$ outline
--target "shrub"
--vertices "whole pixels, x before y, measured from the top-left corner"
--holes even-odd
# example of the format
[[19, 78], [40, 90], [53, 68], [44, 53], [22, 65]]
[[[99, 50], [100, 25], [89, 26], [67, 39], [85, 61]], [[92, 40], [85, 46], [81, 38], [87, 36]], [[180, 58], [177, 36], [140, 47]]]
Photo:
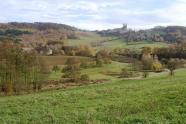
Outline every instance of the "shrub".
[[108, 50], [104, 49], [103, 49], [99, 51], [98, 51], [96, 55], [98, 58], [98, 56], [104, 58], [110, 58], [110, 54]]
[[60, 54], [63, 55], [65, 55], [65, 51], [64, 50], [60, 50]]
[[162, 71], [163, 67], [161, 63], [157, 61], [158, 62], [153, 62], [152, 67], [153, 71], [158, 72]]
[[77, 53], [73, 50], [69, 52], [70, 57], [71, 56], [75, 56], [76, 54]]
[[168, 63], [168, 59], [162, 58], [161, 61], [162, 64], [165, 65]]
[[112, 63], [111, 59], [107, 58], [106, 58], [102, 61], [104, 61], [104, 64], [111, 64]]
[[81, 45], [77, 47], [76, 54], [80, 56], [82, 56], [93, 57], [95, 54], [95, 50], [90, 46], [85, 45]]
[[60, 70], [59, 66], [55, 65], [55, 67], [54, 65], [52, 71], [56, 72]]
[[90, 79], [90, 77], [86, 74], [82, 75], [81, 76], [81, 81], [89, 81]]
[[99, 66], [103, 66], [103, 64], [111, 64], [111, 59], [110, 54], [107, 50], [103, 49], [103, 50], [98, 51], [96, 55], [96, 65]]
[[101, 67], [103, 66], [104, 62], [101, 58], [96, 58], [96, 66]]
[[144, 71], [143, 74], [143, 78], [147, 78], [149, 76], [149, 72], [148, 71]]
[[122, 78], [128, 78], [132, 77], [136, 77], [140, 74], [138, 72], [132, 71], [126, 68], [123, 68], [120, 75], [121, 75]]

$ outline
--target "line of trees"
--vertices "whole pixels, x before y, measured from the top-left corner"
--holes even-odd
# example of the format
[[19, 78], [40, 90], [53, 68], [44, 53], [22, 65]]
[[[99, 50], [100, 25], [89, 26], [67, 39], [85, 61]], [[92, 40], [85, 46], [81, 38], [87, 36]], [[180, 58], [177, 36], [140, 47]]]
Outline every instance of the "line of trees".
[[145, 52], [149, 53], [154, 56], [155, 54], [160, 60], [163, 59], [169, 59], [173, 58], [186, 59], [186, 43], [182, 43], [178, 44], [172, 45], [168, 47], [164, 47], [160, 48], [159, 47], [155, 48], [145, 47], [142, 49], [142, 52], [139, 52], [139, 50], [132, 49], [118, 48], [115, 49], [111, 52], [114, 54], [118, 55], [125, 56], [138, 59], [141, 59], [143, 55], [143, 51], [146, 50], [148, 50]]
[[182, 44], [170, 46], [171, 47], [160, 48], [156, 48], [152, 51], [154, 51], [154, 55], [155, 53], [160, 59], [164, 58], [168, 59], [173, 58], [186, 59], [186, 43], [182, 43]]
[[17, 92], [19, 92], [25, 90], [25, 91], [32, 90], [36, 90], [41, 88], [40, 81], [42, 79], [41, 68], [41, 62], [37, 56], [35, 52], [24, 52], [21, 48], [21, 47], [17, 45], [10, 42], [5, 42], [0, 45], [0, 85], [1, 91], [7, 94], [11, 94]]
[[[175, 54], [171, 54], [172, 50], [173, 51], [172, 47], [164, 48], [160, 48], [152, 49], [149, 47], [144, 47], [142, 51], [142, 56], [141, 60], [142, 64], [142, 69], [144, 72], [144, 77], [146, 77], [147, 73], [150, 71], [160, 72], [165, 68], [167, 68], [170, 72], [171, 77], [173, 74], [174, 76], [174, 72], [177, 68], [181, 68], [184, 67], [185, 61], [183, 58], [178, 58], [180, 56], [177, 56], [177, 58], [175, 58], [170, 55], [174, 55]], [[165, 58], [161, 58], [159, 62], [159, 60], [157, 55], [156, 54], [160, 55], [158, 53], [160, 52], [157, 52], [162, 50], [163, 49], [167, 49], [166, 52], [165, 52], [161, 54], [165, 56]], [[180, 48], [179, 46], [175, 46], [174, 49], [175, 51], [179, 51], [180, 50], [176, 48]], [[171, 51], [170, 52], [170, 54], [167, 55], [167, 50]]]
[[[129, 60], [129, 63], [131, 63], [135, 61], [138, 61], [137, 65], [141, 72], [143, 72], [143, 77], [146, 78], [149, 74], [149, 72], [161, 72], [165, 70], [165, 69], [169, 70], [171, 76], [175, 74], [174, 73], [176, 69], [184, 67], [185, 63], [186, 63], [185, 58], [186, 60], [186, 43], [182, 43], [182, 44], [173, 45], [168, 47], [160, 48], [143, 47], [141, 51], [142, 52], [136, 50], [130, 49], [124, 49], [118, 48], [113, 50], [112, 53], [113, 56], [118, 56], [119, 58], [123, 57], [123, 59], [130, 59], [130, 57], [132, 61], [130, 62]], [[126, 70], [125, 69], [121, 71], [125, 73], [123, 74], [126, 74]]]

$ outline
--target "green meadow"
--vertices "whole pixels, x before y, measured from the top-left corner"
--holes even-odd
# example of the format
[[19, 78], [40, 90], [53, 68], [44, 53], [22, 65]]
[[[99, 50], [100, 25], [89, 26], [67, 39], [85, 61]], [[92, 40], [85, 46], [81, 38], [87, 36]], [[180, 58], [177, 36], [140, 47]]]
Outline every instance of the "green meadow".
[[13, 124], [15, 123], [24, 124], [28, 123], [39, 124], [43, 123], [48, 124], [54, 123], [71, 124], [77, 123], [82, 124], [101, 124], [106, 123], [115, 124], [113, 123], [122, 124], [177, 124], [184, 124], [186, 121], [186, 69], [182, 69], [177, 71], [175, 76], [171, 77], [167, 74], [159, 75], [150, 75], [150, 77], [146, 79], [130, 80], [124, 80], [120, 79], [106, 82], [103, 84], [97, 84], [84, 86], [62, 90], [49, 91], [26, 95], [16, 96], [8, 96], [0, 98], [0, 123], [5, 124]]

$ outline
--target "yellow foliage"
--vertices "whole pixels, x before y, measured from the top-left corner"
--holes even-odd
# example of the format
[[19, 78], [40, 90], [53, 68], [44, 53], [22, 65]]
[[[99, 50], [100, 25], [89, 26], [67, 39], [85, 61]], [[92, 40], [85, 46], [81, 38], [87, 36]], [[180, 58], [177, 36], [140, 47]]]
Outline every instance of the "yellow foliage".
[[152, 68], [153, 70], [157, 72], [161, 71], [163, 68], [162, 64], [158, 61], [154, 62], [153, 61]]

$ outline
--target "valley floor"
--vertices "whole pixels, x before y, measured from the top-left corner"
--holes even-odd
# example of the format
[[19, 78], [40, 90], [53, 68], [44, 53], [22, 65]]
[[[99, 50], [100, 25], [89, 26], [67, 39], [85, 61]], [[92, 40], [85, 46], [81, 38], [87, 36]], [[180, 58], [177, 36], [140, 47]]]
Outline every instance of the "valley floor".
[[18, 96], [0, 97], [0, 124], [6, 123], [10, 124], [19, 123], [23, 124], [27, 123], [38, 124], [42, 123], [46, 124], [57, 123], [72, 124], [77, 123], [82, 124], [86, 123], [95, 124], [109, 123], [112, 124], [116, 123], [127, 124], [134, 124], [138, 123], [143, 124], [148, 123], [158, 124], [162, 123], [164, 124], [168, 123], [179, 124], [184, 124], [186, 120], [186, 70], [183, 69], [178, 71], [174, 77], [170, 77], [166, 75], [157, 75], [146, 79], [134, 80], [115, 80], [107, 83], [85, 86], [63, 90], [50, 91], [46, 92], [37, 93], [28, 95]]

